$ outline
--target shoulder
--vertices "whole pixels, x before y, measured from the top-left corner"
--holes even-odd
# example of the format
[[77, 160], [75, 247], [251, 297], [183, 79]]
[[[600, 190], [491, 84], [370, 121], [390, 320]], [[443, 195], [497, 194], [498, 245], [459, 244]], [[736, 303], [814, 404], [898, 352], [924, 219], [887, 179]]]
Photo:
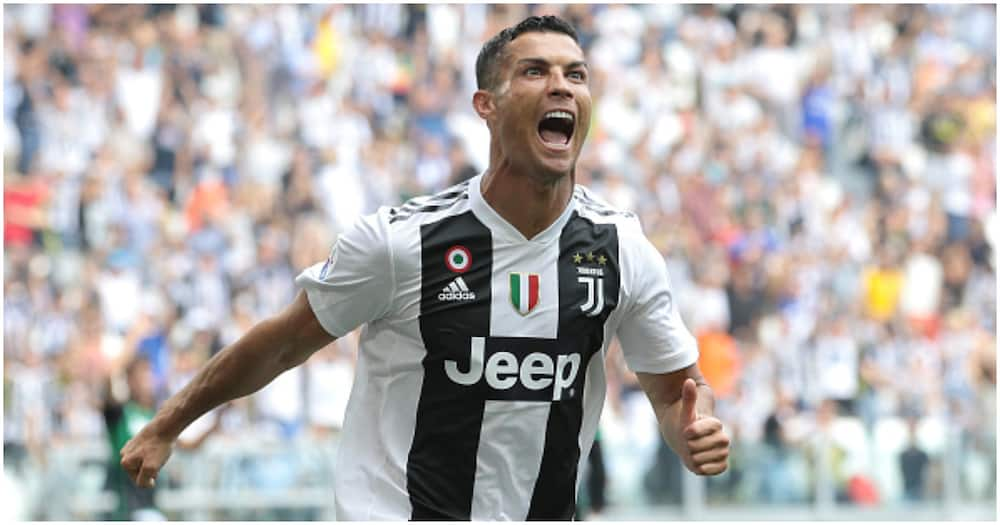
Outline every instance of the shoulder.
[[387, 256], [392, 260], [397, 272], [402, 275], [409, 275], [419, 271], [421, 243], [421, 230], [425, 225], [468, 212], [470, 208], [469, 193], [469, 181], [465, 181], [434, 194], [415, 197], [397, 206], [380, 208], [377, 213], [380, 224], [384, 231], [383, 238]]
[[641, 227], [637, 215], [633, 212], [614, 207], [596, 193], [582, 185], [575, 185], [573, 197], [576, 203], [576, 209], [580, 216], [595, 223], [604, 224], [614, 224], [621, 235], [642, 234]]
[[614, 224], [618, 239], [622, 265], [624, 269], [632, 269], [641, 273], [663, 262], [662, 256], [645, 234], [637, 214], [613, 206], [587, 187], [581, 185], [577, 185], [574, 192], [574, 198], [577, 204], [577, 210], [580, 216], [596, 224]]
[[442, 215], [448, 215], [461, 212], [467, 205], [469, 197], [469, 181], [467, 180], [434, 194], [415, 197], [398, 206], [383, 208], [379, 213], [384, 213], [386, 222], [395, 228], [406, 227], [414, 224], [418, 225]]

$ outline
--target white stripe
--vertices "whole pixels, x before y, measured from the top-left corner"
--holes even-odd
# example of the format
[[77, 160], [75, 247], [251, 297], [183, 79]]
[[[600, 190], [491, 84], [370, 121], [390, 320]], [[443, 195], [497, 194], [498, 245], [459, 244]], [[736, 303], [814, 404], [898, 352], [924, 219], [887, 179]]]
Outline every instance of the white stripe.
[[458, 277], [454, 280], [458, 285], [461, 291], [465, 292], [469, 291], [469, 289], [466, 284], [463, 278], [462, 277]]
[[[477, 470], [473, 489], [472, 520], [497, 519], [525, 520], [540, 467], [544, 444], [544, 435], [551, 403], [532, 403], [541, 407], [531, 407], [529, 402], [515, 402], [487, 401], [477, 456]], [[527, 337], [553, 339], [557, 336], [559, 313], [558, 267], [559, 243], [554, 241], [540, 248], [532, 243], [513, 244], [500, 241], [493, 237], [493, 273], [491, 281], [490, 337]], [[529, 316], [522, 316], [511, 301], [510, 276], [511, 272], [540, 274], [538, 304]], [[502, 503], [508, 514], [494, 511]], [[509, 405], [506, 410], [495, 405]], [[496, 461], [501, 453], [505, 454], [500, 461]]]
[[[559, 250], [559, 243], [553, 242], [541, 248], [530, 243], [519, 245], [499, 242], [494, 238], [493, 274], [491, 285], [490, 335], [504, 337], [529, 337], [555, 339], [557, 335], [559, 312], [558, 268], [557, 261]], [[521, 273], [524, 280], [530, 272], [540, 276], [537, 303], [529, 315], [521, 315], [521, 304], [513, 304], [510, 277], [510, 273]], [[518, 288], [524, 298], [527, 305], [527, 288]]]
[[529, 274], [525, 273], [520, 273], [520, 311], [523, 313], [527, 313], [529, 308], [529, 296], [528, 298], [529, 290], [528, 282], [529, 278]]
[[458, 286], [457, 285], [454, 281], [452, 281], [449, 286], [449, 288], [451, 291], [456, 292], [460, 291]]
[[478, 452], [471, 510], [471, 521], [499, 521], [503, 520], [524, 521], [527, 517], [534, 488], [540, 470], [546, 434], [538, 430], [546, 427], [551, 406], [550, 402], [508, 401], [486, 401], [484, 409]]

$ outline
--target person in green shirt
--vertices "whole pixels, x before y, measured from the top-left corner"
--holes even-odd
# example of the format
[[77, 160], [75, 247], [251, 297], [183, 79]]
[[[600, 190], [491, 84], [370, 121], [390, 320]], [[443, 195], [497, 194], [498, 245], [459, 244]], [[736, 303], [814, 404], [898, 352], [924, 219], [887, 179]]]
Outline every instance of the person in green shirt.
[[142, 356], [132, 360], [126, 367], [126, 376], [128, 388], [128, 398], [123, 402], [113, 397], [109, 379], [103, 405], [103, 415], [112, 452], [109, 457], [105, 488], [116, 494], [118, 502], [115, 508], [106, 519], [112, 520], [138, 520], [137, 511], [156, 512], [154, 500], [155, 488], [140, 488], [130, 481], [127, 475], [119, 466], [121, 459], [120, 451], [155, 415], [155, 396], [154, 379], [150, 362]]

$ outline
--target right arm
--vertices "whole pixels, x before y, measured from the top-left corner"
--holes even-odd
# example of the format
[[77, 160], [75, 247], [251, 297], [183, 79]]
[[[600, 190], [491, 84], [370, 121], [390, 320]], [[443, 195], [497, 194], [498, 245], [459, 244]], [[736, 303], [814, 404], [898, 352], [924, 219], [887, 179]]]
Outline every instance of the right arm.
[[169, 457], [173, 443], [184, 428], [206, 412], [225, 402], [256, 392], [283, 372], [302, 363], [317, 350], [334, 341], [334, 334], [345, 334], [357, 327], [386, 315], [395, 294], [395, 283], [389, 238], [387, 209], [379, 213], [363, 217], [339, 237], [327, 260], [304, 270], [296, 279], [296, 284], [310, 293], [300, 292], [293, 303], [281, 313], [256, 325], [245, 335], [213, 357], [186, 387], [165, 402], [155, 417], [122, 450], [122, 466], [139, 487], [151, 487], [156, 474]]
[[279, 314], [257, 324], [243, 336], [213, 357], [188, 385], [165, 402], [154, 417], [122, 450], [121, 464], [134, 482], [141, 487], [152, 487], [157, 473], [169, 456], [172, 445], [184, 428], [202, 415], [225, 402], [254, 393], [262, 388], [283, 372], [304, 362], [317, 350], [326, 346], [335, 339], [321, 326], [308, 302], [305, 292], [300, 291], [293, 303]]

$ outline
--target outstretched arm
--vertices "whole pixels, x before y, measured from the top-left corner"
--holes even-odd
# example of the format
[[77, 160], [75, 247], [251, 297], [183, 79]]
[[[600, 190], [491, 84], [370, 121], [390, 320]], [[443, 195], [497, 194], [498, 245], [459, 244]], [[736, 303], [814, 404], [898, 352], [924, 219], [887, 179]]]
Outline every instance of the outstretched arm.
[[687, 368], [664, 374], [637, 373], [638, 380], [654, 408], [662, 437], [692, 473], [703, 475], [716, 475], [727, 470], [730, 440], [723, 427], [721, 421], [714, 417], [714, 397], [711, 389], [695, 363]]
[[138, 433], [122, 450], [121, 464], [134, 482], [141, 487], [153, 487], [158, 472], [168, 458], [174, 442], [183, 429], [200, 416], [225, 402], [254, 393], [266, 385], [281, 373], [302, 363], [317, 350], [332, 342], [334, 338], [320, 324], [308, 303], [305, 293], [300, 291], [293, 303], [279, 314], [257, 324], [242, 337], [216, 354], [184, 388], [166, 401], [151, 422]]

